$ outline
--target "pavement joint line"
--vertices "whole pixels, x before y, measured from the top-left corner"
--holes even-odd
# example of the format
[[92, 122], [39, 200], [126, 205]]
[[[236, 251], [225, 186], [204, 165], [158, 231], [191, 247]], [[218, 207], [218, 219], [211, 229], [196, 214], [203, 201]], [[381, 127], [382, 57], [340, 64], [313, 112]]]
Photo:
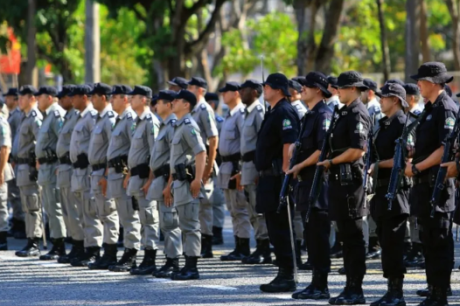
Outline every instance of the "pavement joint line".
[[210, 289], [214, 289], [228, 291], [235, 291], [239, 289], [235, 287], [224, 286], [220, 285], [192, 285], [192, 287], [197, 287]]

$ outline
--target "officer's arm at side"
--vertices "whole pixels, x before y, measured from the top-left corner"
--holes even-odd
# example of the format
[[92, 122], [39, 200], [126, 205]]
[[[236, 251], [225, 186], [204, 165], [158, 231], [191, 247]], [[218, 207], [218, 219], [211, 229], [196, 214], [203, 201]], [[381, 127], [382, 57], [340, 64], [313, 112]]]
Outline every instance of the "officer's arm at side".
[[416, 168], [420, 171], [423, 171], [434, 166], [440, 165], [444, 151], [444, 146], [441, 146], [436, 150], [427, 158], [419, 163], [415, 164]]

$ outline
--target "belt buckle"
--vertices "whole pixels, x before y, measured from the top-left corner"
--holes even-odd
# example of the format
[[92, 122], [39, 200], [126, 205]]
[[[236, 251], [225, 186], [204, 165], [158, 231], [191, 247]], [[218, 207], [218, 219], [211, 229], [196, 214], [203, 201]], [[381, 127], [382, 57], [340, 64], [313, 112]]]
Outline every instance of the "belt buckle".
[[126, 167], [124, 167], [122, 171], [123, 175], [127, 175], [129, 172], [128, 168]]

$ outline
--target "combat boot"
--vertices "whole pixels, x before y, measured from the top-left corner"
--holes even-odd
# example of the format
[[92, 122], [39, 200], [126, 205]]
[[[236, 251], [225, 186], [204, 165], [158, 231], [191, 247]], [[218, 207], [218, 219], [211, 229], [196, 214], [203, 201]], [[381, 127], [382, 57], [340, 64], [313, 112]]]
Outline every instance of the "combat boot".
[[306, 287], [303, 291], [295, 292], [292, 296], [292, 298], [297, 299], [309, 299], [316, 300], [329, 299], [330, 296], [327, 283], [328, 273], [318, 272], [320, 271], [313, 271], [312, 281], [310, 285]]
[[62, 256], [66, 256], [66, 252], [64, 238], [57, 238], [52, 240], [53, 245], [50, 251], [46, 254], [39, 257], [40, 260], [55, 260]]
[[151, 275], [155, 270], [156, 272], [156, 254], [157, 250], [146, 249], [144, 252], [144, 257], [142, 263], [136, 268], [130, 270], [130, 274], [133, 275]]
[[185, 265], [179, 272], [173, 273], [172, 272], [171, 279], [174, 280], [193, 280], [198, 279], [200, 278], [198, 269], [197, 268], [197, 263], [198, 257], [195, 257], [187, 256]]
[[403, 278], [389, 278], [388, 283], [388, 287], [387, 291], [382, 298], [370, 304], [370, 306], [405, 306], [406, 304], [403, 294]]
[[381, 250], [378, 239], [377, 237], [370, 237], [369, 240], [369, 245], [368, 252], [366, 255], [366, 259], [375, 259], [380, 258], [381, 254]]
[[433, 286], [431, 292], [424, 301], [419, 304], [419, 306], [448, 306], [447, 295], [446, 293], [448, 289], [440, 287], [436, 286]]
[[213, 226], [213, 230], [212, 228], [213, 234], [212, 245], [220, 245], [224, 244], [223, 237], [223, 228], [219, 227], [217, 227]]
[[71, 262], [74, 258], [81, 257], [84, 255], [84, 244], [83, 240], [72, 240], [72, 248], [69, 254], [65, 255], [59, 257], [57, 261], [60, 263], [67, 264]]
[[23, 240], [23, 239], [27, 239], [26, 230], [26, 226], [24, 221], [20, 220], [16, 220], [15, 223], [15, 230], [13, 234], [14, 239]]
[[7, 240], [8, 232], [0, 232], [0, 251], [7, 251], [8, 249]]
[[26, 246], [20, 251], [18, 251], [14, 254], [17, 256], [20, 257], [35, 257], [40, 255], [39, 244], [39, 239], [41, 238], [36, 237], [34, 238], [28, 238], [28, 242]]
[[75, 257], [75, 258], [71, 260], [71, 265], [75, 267], [78, 267], [87, 266], [92, 263], [96, 262], [100, 257], [100, 247], [96, 246], [97, 247], [87, 247], [83, 256], [79, 257]]
[[135, 249], [125, 249], [123, 255], [119, 261], [113, 265], [109, 266], [108, 270], [115, 272], [128, 272], [132, 269], [136, 268], [137, 267], [136, 260], [137, 250]]
[[111, 266], [116, 264], [117, 262], [117, 244], [106, 244], [104, 247], [104, 253], [102, 257], [100, 257], [96, 262], [88, 264], [88, 268], [92, 270], [106, 270]]
[[[422, 297], [426, 297], [430, 295], [433, 289], [433, 286], [431, 285], [427, 285], [429, 286], [425, 289], [417, 290], [416, 293], [417, 295]], [[449, 286], [446, 291], [446, 295], [448, 296], [452, 296], [452, 293], [451, 286]]]
[[294, 279], [293, 269], [287, 269], [279, 266], [277, 275], [269, 284], [262, 284], [259, 289], [263, 292], [271, 293], [286, 292], [292, 292], [296, 290], [296, 283]]
[[153, 273], [153, 276], [157, 278], [171, 278], [171, 277], [173, 273], [177, 273], [180, 271], [179, 266], [179, 259], [177, 258], [167, 258], [165, 264], [157, 271]]
[[347, 278], [347, 282], [346, 286], [342, 292], [336, 297], [330, 299], [329, 302], [330, 305], [351, 305], [364, 304], [366, 303], [362, 288], [362, 280], [355, 278]]
[[243, 258], [242, 261], [243, 264], [271, 264], [272, 262], [270, 247], [269, 248], [270, 243], [268, 239], [264, 239], [266, 240], [257, 240], [257, 244], [256, 249], [252, 254], [247, 257]]
[[202, 234], [202, 239], [201, 243], [202, 243], [201, 253], [201, 257], [204, 258], [213, 258], [212, 241], [213, 236], [204, 234]]

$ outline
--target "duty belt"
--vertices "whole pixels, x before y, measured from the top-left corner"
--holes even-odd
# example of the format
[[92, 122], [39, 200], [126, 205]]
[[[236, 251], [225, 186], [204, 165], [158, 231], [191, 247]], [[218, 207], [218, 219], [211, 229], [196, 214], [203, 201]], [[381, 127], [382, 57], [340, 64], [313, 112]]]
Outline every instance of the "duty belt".
[[429, 175], [426, 175], [419, 177], [416, 176], [412, 177], [413, 185], [416, 185], [424, 183], [429, 183], [433, 180], [431, 175], [427, 174]]
[[225, 162], [237, 162], [241, 159], [241, 155], [240, 153], [236, 153], [228, 156], [222, 156], [222, 161]]
[[131, 176], [138, 176], [143, 179], [144, 178], [148, 178], [149, 176], [150, 170], [149, 165], [148, 163], [144, 163], [130, 169]]
[[251, 152], [244, 153], [241, 160], [244, 162], [250, 162], [255, 160], [255, 151], [249, 151]]
[[49, 158], [45, 157], [41, 157], [43, 158], [38, 158], [39, 165], [40, 164], [51, 164], [57, 162], [58, 158], [56, 157], [51, 157]]
[[19, 165], [22, 164], [29, 164], [29, 159], [27, 158], [17, 158], [17, 162]]
[[70, 155], [69, 152], [66, 152], [63, 156], [59, 158], [59, 163], [62, 164], [66, 164], [70, 165], [72, 164], [70, 159]]
[[153, 172], [155, 178], [159, 177], [164, 176], [166, 177], [170, 175], [170, 168], [169, 164], [166, 164], [155, 170]]
[[99, 164], [91, 165], [93, 171], [97, 171], [102, 169], [106, 169], [106, 163], [101, 163]]
[[124, 163], [125, 166], [127, 163], [128, 157], [126, 155], [122, 155], [111, 159], [108, 162], [108, 166], [111, 167], [115, 167], [119, 166], [119, 165]]
[[89, 165], [89, 163], [87, 155], [84, 153], [82, 153], [77, 156], [77, 162], [73, 163], [73, 168], [82, 169], [86, 169]]

